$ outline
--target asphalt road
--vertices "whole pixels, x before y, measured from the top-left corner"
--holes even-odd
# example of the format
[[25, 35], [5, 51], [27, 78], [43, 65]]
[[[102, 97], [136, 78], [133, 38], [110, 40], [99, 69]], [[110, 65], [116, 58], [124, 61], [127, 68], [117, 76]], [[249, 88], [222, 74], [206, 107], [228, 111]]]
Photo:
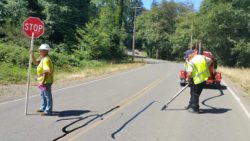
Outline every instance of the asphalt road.
[[203, 92], [200, 99], [200, 105], [204, 112], [200, 114], [191, 114], [183, 108], [188, 104], [189, 94], [189, 88], [184, 91], [177, 99], [170, 104], [166, 110], [161, 111], [162, 106], [181, 88], [178, 82], [178, 71], [183, 68], [183, 64], [174, 63], [150, 60], [146, 66], [129, 71], [120, 73], [74, 86], [70, 86], [53, 92], [54, 102], [54, 115], [49, 117], [43, 117], [34, 112], [38, 109], [40, 102], [39, 96], [31, 97], [29, 100], [28, 116], [24, 116], [24, 99], [0, 104], [0, 119], [1, 123], [0, 130], [0, 141], [43, 141], [60, 140], [93, 141], [191, 141], [250, 141], [250, 119], [248, 113], [250, 105], [241, 100], [241, 95], [238, 100], [229, 90], [229, 86], [219, 90], [207, 88]]

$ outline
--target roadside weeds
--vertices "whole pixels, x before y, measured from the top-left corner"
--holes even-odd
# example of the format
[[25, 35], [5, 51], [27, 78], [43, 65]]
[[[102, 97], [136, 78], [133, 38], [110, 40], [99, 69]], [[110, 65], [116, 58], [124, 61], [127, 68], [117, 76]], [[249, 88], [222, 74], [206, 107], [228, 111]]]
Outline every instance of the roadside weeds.
[[[108, 75], [124, 71], [131, 69], [140, 67], [144, 65], [145, 65], [145, 63], [137, 62], [139, 63], [134, 63], [114, 64], [109, 64], [102, 67], [96, 68], [91, 68], [82, 70], [78, 70], [75, 72], [61, 72], [55, 75], [55, 82], [53, 86], [53, 90], [56, 90], [62, 88], [66, 86], [77, 84], [87, 81], [91, 80]], [[3, 102], [21, 98], [25, 97], [26, 93], [26, 84], [7, 84], [3, 85], [0, 85], [0, 103]], [[35, 82], [33, 78], [31, 87], [30, 88], [30, 95], [35, 95], [39, 94], [39, 90], [35, 85], [34, 87]]]
[[237, 68], [221, 67], [221, 65], [218, 69], [218, 71], [222, 73], [222, 77], [224, 75], [233, 82], [241, 87], [245, 90], [249, 97], [250, 95], [250, 68]]

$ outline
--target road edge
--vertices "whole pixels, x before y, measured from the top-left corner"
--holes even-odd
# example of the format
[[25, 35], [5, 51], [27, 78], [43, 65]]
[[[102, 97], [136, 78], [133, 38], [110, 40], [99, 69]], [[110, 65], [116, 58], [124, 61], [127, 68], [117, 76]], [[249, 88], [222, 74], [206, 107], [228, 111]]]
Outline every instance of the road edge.
[[240, 107], [243, 111], [249, 120], [250, 120], [250, 100], [246, 92], [241, 87], [237, 86], [238, 85], [232, 82], [232, 81], [227, 78], [226, 77], [223, 81], [222, 79], [222, 83], [224, 83], [227, 88], [239, 105]]

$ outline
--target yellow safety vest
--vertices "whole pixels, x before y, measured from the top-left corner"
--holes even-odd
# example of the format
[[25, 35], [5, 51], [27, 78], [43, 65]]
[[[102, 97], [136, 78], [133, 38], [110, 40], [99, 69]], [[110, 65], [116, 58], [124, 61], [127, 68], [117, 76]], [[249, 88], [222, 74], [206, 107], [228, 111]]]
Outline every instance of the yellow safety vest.
[[53, 70], [54, 72], [53, 64], [50, 58], [48, 57], [50, 56], [47, 56], [42, 59], [37, 67], [37, 79], [40, 84], [43, 80], [43, 76], [44, 72], [48, 71], [52, 72], [48, 74], [45, 81], [45, 84], [52, 84], [53, 82]]
[[193, 69], [192, 76], [194, 83], [195, 84], [199, 84], [205, 81], [210, 77], [210, 72], [209, 74], [207, 63], [205, 57], [202, 55], [197, 55], [195, 56], [191, 59], [192, 60], [188, 62], [189, 64]]

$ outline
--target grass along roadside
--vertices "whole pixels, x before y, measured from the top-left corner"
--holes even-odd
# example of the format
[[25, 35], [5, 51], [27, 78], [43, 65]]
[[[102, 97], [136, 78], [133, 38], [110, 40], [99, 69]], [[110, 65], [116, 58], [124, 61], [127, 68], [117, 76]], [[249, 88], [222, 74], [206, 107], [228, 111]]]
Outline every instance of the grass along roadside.
[[222, 72], [222, 75], [224, 75], [228, 78], [235, 83], [239, 85], [246, 90], [247, 93], [250, 97], [250, 68], [237, 68], [221, 67], [221, 65], [218, 69], [219, 72]]
[[128, 70], [134, 68], [139, 67], [144, 65], [144, 63], [139, 63], [140, 62], [136, 63], [124, 63], [120, 64], [106, 63], [105, 64], [101, 66], [85, 68], [83, 69], [79, 68], [75, 70], [74, 69], [74, 73], [70, 72], [59, 72], [55, 77], [57, 83], [68, 81], [77, 80], [85, 78], [97, 77], [98, 76], [106, 74], [110, 74], [116, 72]]
[[[59, 89], [70, 85], [78, 84], [87, 80], [90, 80], [96, 78], [96, 77], [110, 74], [118, 72], [125, 71], [130, 69], [139, 67], [145, 65], [145, 63], [138, 62], [136, 63], [126, 63], [116, 64], [105, 62], [94, 62], [84, 66], [84, 67], [65, 69], [65, 68], [61, 70], [60, 69], [56, 70], [55, 75], [55, 83], [53, 86], [53, 90]], [[25, 97], [26, 93], [26, 75], [27, 71], [26, 69], [23, 73], [24, 81], [22, 77], [22, 81], [17, 81], [20, 83], [15, 83], [13, 82], [17, 82], [12, 80], [17, 74], [13, 75], [11, 81], [13, 83], [6, 83], [6, 78], [4, 82], [5, 83], [0, 83], [0, 102], [2, 102], [16, 99]], [[39, 89], [35, 86], [31, 86], [30, 89], [30, 95], [34, 95], [39, 94]], [[33, 68], [31, 83], [33, 84], [36, 83], [35, 78], [35, 68]], [[6, 74], [11, 74], [10, 70], [5, 73]], [[8, 69], [12, 69], [14, 68], [10, 68]]]

